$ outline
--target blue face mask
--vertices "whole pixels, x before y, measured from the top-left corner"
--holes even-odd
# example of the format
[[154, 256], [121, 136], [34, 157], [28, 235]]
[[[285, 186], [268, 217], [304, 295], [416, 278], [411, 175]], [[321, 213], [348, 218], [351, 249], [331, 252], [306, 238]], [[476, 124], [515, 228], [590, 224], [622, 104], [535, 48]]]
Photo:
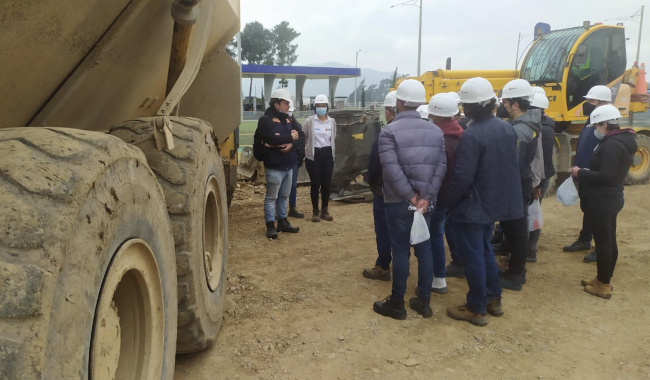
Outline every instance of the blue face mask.
[[595, 137], [599, 140], [602, 140], [605, 136], [605, 134], [600, 133], [598, 129], [595, 126], [594, 128], [594, 133]]
[[316, 114], [319, 116], [325, 116], [327, 113], [327, 108], [316, 108]]

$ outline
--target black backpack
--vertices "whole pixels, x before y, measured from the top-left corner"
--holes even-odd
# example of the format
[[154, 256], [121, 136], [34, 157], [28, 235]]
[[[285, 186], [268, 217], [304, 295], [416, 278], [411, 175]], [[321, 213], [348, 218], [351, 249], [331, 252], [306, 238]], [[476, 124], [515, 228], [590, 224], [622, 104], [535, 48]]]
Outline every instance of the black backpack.
[[264, 143], [259, 135], [257, 129], [254, 135], [253, 150], [253, 155], [255, 159], [261, 162], [263, 162], [266, 156], [266, 152], [267, 148], [264, 145]]

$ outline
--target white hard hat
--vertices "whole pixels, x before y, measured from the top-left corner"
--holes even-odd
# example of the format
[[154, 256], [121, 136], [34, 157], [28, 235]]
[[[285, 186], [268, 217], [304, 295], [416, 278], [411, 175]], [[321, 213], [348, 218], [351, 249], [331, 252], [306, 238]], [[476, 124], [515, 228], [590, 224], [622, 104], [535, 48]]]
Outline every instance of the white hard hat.
[[425, 91], [424, 85], [420, 82], [416, 80], [412, 79], [407, 79], [400, 84], [397, 89], [395, 95], [397, 99], [404, 101], [406, 106], [412, 107], [420, 105], [426, 102]]
[[612, 94], [611, 89], [606, 86], [602, 85], [598, 85], [591, 88], [586, 96], [583, 97], [586, 99], [590, 99], [603, 101], [608, 102], [612, 102]]
[[504, 87], [502, 93], [502, 99], [522, 98], [526, 100], [531, 100], [534, 93], [533, 89], [529, 82], [523, 79], [516, 79], [507, 83]]
[[396, 107], [396, 105], [397, 99], [395, 95], [396, 91], [390, 91], [386, 96], [384, 102], [384, 107]]
[[457, 102], [459, 101], [459, 96], [457, 92], [449, 92], [445, 94], [449, 96], [449, 97]]
[[476, 103], [482, 103], [495, 98], [495, 94], [492, 86], [490, 82], [484, 78], [476, 77], [468, 80], [461, 86], [459, 98], [460, 103], [465, 103], [469, 104]]
[[271, 99], [280, 99], [285, 100], [290, 102], [292, 101], [291, 96], [291, 94], [289, 90], [282, 88], [280, 89], [276, 89], [271, 95]]
[[531, 106], [541, 109], [547, 109], [549, 106], [549, 101], [545, 94], [539, 93], [535, 93], [531, 102]]
[[289, 100], [289, 112], [293, 112], [295, 110], [294, 105], [294, 103], [292, 99], [290, 102]]
[[417, 109], [418, 113], [419, 112], [422, 119], [428, 119], [429, 113], [427, 105], [420, 105]]
[[451, 117], [455, 116], [458, 112], [458, 102], [454, 99], [453, 99], [448, 92], [447, 94], [438, 94], [432, 97], [428, 105], [428, 113], [435, 116], [444, 117]]
[[329, 100], [327, 96], [322, 94], [315, 97], [314, 104], [328, 104], [329, 106]]
[[591, 113], [590, 118], [590, 123], [592, 124], [601, 123], [606, 121], [612, 124], [616, 124], [619, 122], [616, 120], [622, 117], [617, 107], [613, 105], [604, 105], [599, 107], [598, 107]]
[[532, 87], [534, 93], [539, 93], [544, 95], [545, 97], [546, 95], [546, 93], [544, 88], [539, 86], [534, 86], [536, 87]]

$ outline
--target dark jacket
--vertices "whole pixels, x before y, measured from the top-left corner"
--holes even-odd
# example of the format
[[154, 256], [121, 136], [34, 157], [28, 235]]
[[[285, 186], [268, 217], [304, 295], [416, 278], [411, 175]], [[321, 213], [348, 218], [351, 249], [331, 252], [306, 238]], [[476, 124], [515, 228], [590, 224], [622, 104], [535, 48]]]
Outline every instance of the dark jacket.
[[533, 176], [531, 165], [535, 157], [538, 142], [537, 138], [539, 137], [541, 129], [541, 121], [540, 117], [531, 112], [527, 112], [516, 119], [509, 121], [516, 132], [518, 139], [519, 152], [518, 159], [521, 180], [532, 180]]
[[590, 168], [590, 164], [591, 158], [596, 148], [600, 142], [600, 140], [594, 136], [594, 128], [589, 125], [591, 124], [586, 124], [583, 128], [579, 136], [578, 142], [576, 148], [576, 153], [574, 161], [574, 166], [577, 166], [581, 168]]
[[292, 149], [286, 153], [281, 152], [280, 148], [273, 147], [289, 143], [295, 143], [291, 134], [292, 128], [292, 124], [291, 120], [287, 114], [279, 112], [269, 107], [263, 116], [259, 119], [257, 128], [254, 137], [254, 144], [258, 146], [266, 143], [272, 147], [264, 147], [263, 152], [263, 159], [265, 168], [284, 170], [292, 169], [297, 162], [297, 156], [295, 150]]
[[556, 173], [555, 168], [553, 162], [553, 152], [555, 144], [555, 125], [554, 120], [547, 116], [545, 114], [542, 118], [542, 144], [544, 159], [544, 169], [545, 179], [549, 179], [553, 177]]
[[383, 197], [383, 189], [382, 191], [383, 183], [382, 168], [379, 155], [378, 144], [379, 138], [379, 134], [377, 134], [373, 143], [370, 150], [368, 168], [367, 181], [374, 196], [379, 196]]
[[298, 140], [293, 141], [293, 148], [296, 153], [297, 157], [297, 161], [298, 167], [301, 167], [303, 164], [305, 156], [305, 147], [306, 137], [301, 125], [296, 119], [293, 115], [290, 116], [292, 123], [292, 129], [297, 130], [299, 134]]
[[603, 138], [591, 158], [589, 169], [579, 169], [578, 176], [583, 193], [586, 197], [623, 197], [624, 189], [624, 182], [637, 150], [637, 145], [635, 136], [635, 132], [631, 129], [620, 129], [610, 133]]
[[473, 224], [489, 224], [498, 221], [512, 220], [522, 218], [524, 214], [522, 189], [517, 160], [517, 136], [512, 126], [498, 118], [493, 116], [472, 123], [460, 138], [456, 150], [456, 158], [453, 177], [447, 189], [445, 205], [450, 208], [449, 216], [452, 221]]
[[446, 191], [453, 176], [455, 161], [456, 147], [460, 138], [463, 133], [463, 129], [455, 119], [451, 118], [437, 125], [442, 131], [444, 135], [445, 145], [445, 150], [447, 158], [447, 171], [443, 180], [442, 185], [438, 194], [438, 203], [444, 204], [446, 195]]
[[378, 148], [382, 167], [384, 202], [389, 203], [395, 203], [410, 200], [417, 191], [420, 197], [432, 203], [436, 203], [437, 195], [446, 172], [446, 158], [443, 132], [436, 126], [421, 119], [419, 112], [412, 110], [402, 112], [396, 116], [392, 123], [383, 129], [379, 137]]

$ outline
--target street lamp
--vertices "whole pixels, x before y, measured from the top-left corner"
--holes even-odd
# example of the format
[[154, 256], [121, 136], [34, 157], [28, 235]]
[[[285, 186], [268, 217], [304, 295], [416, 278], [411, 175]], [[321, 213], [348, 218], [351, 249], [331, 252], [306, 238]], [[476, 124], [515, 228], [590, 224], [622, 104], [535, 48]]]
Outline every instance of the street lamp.
[[[407, 5], [415, 6], [419, 8], [419, 25], [418, 46], [418, 50], [417, 71], [417, 75], [419, 78], [421, 71], [421, 51], [422, 29], [422, 11], [423, 9], [422, 0], [411, 0], [398, 4], [390, 6], [393, 8], [399, 6], [409, 6]], [[416, 4], [419, 2], [419, 5]]]
[[[357, 96], [356, 98], [357, 90], [357, 78], [355, 75], [354, 101], [354, 107], [358, 106], [357, 105]], [[358, 56], [361, 49], [360, 49], [356, 52], [355, 67], [356, 69], [358, 66]]]

